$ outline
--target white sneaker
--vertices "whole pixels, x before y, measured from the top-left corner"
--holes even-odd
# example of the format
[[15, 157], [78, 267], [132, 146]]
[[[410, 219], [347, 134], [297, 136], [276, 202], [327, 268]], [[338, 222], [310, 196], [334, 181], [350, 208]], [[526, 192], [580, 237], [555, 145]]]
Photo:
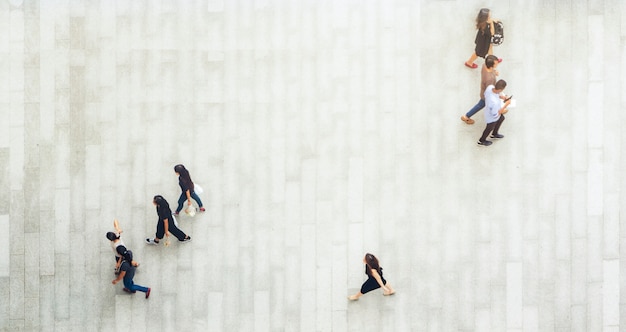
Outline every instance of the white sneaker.
[[159, 244], [155, 242], [154, 239], [146, 238], [146, 243], [149, 244], [153, 245], [157, 245]]

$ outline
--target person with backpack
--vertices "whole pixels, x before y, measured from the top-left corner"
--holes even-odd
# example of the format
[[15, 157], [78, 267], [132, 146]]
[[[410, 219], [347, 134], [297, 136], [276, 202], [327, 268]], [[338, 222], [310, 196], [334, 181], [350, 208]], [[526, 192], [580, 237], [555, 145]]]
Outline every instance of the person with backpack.
[[135, 284], [133, 280], [134, 278], [136, 268], [132, 265], [133, 257], [132, 251], [127, 250], [125, 246], [117, 246], [117, 252], [124, 258], [120, 266], [120, 272], [117, 278], [112, 281], [114, 285], [123, 280], [124, 287], [123, 290], [128, 293], [134, 294], [137, 290], [145, 293], [145, 299], [149, 298], [151, 292], [151, 288]]
[[[474, 62], [479, 56], [484, 58], [489, 54], [493, 54], [492, 37], [495, 32], [495, 26], [494, 22], [498, 21], [491, 19], [491, 11], [487, 8], [481, 8], [477, 16], [476, 23], [477, 33], [475, 39], [475, 50], [470, 57], [464, 64], [468, 67], [474, 69], [478, 67]], [[502, 59], [498, 59], [498, 62], [502, 62]]]

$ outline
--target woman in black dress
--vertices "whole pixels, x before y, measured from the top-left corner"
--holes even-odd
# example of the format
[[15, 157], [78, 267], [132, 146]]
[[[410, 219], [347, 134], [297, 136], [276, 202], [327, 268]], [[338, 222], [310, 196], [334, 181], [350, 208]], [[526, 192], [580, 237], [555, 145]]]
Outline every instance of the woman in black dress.
[[[479, 56], [484, 58], [488, 54], [493, 54], [493, 51], [491, 42], [491, 38], [494, 33], [494, 21], [491, 17], [490, 10], [486, 8], [482, 8], [477, 15], [476, 22], [477, 33], [475, 39], [475, 51], [465, 63], [465, 66], [472, 68], [476, 68], [478, 67], [474, 62]], [[500, 62], [503, 60], [499, 59], [497, 60]]]
[[387, 296], [392, 295], [396, 292], [387, 282], [383, 277], [382, 267], [380, 267], [378, 260], [373, 254], [367, 253], [362, 261], [365, 263], [365, 274], [369, 277], [363, 284], [359, 292], [354, 295], [348, 297], [348, 299], [354, 301], [359, 299], [362, 295], [371, 291], [382, 287], [384, 291], [383, 295]]
[[[187, 242], [192, 239], [176, 226], [173, 220], [172, 213], [168, 203], [160, 194], [153, 197], [153, 203], [156, 207], [156, 210], [159, 218], [157, 224], [157, 229], [155, 239], [146, 238], [146, 243], [155, 245], [159, 244], [164, 235], [168, 237], [171, 232], [180, 242]], [[166, 241], [166, 245], [170, 242]]]

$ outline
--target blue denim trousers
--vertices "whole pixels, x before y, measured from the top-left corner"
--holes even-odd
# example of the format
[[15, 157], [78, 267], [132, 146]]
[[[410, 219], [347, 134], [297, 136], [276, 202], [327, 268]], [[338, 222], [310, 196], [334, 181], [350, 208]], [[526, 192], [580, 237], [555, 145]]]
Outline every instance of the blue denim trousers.
[[466, 113], [466, 117], [469, 118], [485, 107], [485, 101], [484, 99], [480, 99], [478, 103], [471, 109]]
[[[184, 202], [188, 199], [185, 192], [182, 192], [178, 200], [178, 206], [176, 210], [176, 213], [178, 213], [182, 210]], [[197, 202], [199, 207], [203, 207], [203, 204], [198, 195], [193, 191], [191, 191], [190, 194], [191, 198], [192, 198]]]
[[139, 291], [146, 293], [148, 290], [148, 288], [146, 287], [134, 284], [133, 280], [131, 279], [127, 281], [126, 277], [125, 279], [124, 277], [123, 281], [125, 288], [126, 288], [132, 292]]

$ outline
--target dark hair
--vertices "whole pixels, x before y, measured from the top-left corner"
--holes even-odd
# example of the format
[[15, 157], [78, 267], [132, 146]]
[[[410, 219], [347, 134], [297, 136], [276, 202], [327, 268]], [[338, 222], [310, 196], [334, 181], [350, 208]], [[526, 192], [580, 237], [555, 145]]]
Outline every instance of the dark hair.
[[487, 68], [491, 69], [494, 65], [498, 59], [496, 56], [492, 55], [488, 55], [485, 59], [485, 64]]
[[366, 263], [370, 269], [374, 269], [378, 271], [380, 274], [380, 271], [383, 269], [379, 266], [379, 262], [378, 260], [373, 254], [367, 253], [366, 252], [365, 259]]
[[479, 12], [476, 19], [476, 28], [482, 31], [486, 28], [489, 15], [490, 11], [488, 8], [481, 8]]
[[120, 238], [119, 237], [116, 233], [111, 232], [107, 232], [106, 235], [107, 239], [111, 241], [113, 241]]
[[194, 187], [193, 182], [191, 179], [189, 172], [185, 167], [184, 165], [180, 164], [179, 164], [174, 167], [174, 171], [179, 174], [179, 178], [186, 188], [188, 188], [193, 191]]
[[169, 208], [169, 204], [168, 203], [163, 196], [159, 195], [155, 195], [153, 199], [153, 202], [158, 206], [168, 206]]
[[123, 257], [128, 263], [132, 262], [133, 256], [133, 255], [132, 251], [128, 250], [127, 249], [125, 246], [121, 245], [116, 248], [117, 253]]
[[505, 81], [501, 79], [496, 82], [495, 87], [496, 90], [503, 90], [507, 85], [506, 81]]

